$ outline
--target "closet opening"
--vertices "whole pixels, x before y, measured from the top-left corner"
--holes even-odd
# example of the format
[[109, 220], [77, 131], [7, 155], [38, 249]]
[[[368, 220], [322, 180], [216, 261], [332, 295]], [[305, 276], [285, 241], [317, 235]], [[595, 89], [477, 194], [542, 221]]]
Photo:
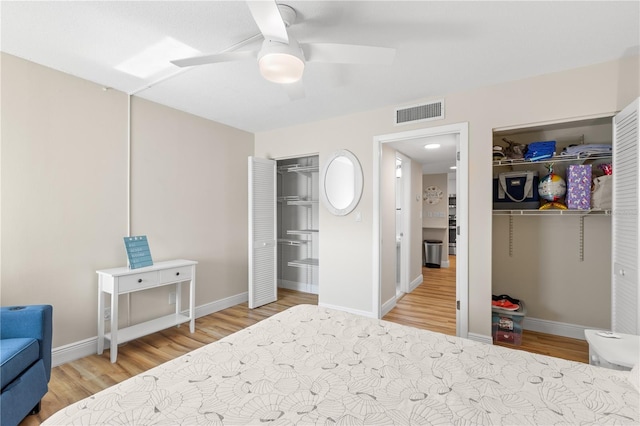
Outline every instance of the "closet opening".
[[[319, 179], [318, 154], [299, 157], [275, 160], [253, 157], [248, 158], [249, 189], [248, 206], [249, 213], [248, 288], [248, 307], [253, 309], [279, 300], [279, 288], [287, 291], [286, 297], [301, 303], [317, 303], [317, 296], [319, 292], [319, 224], [318, 211]], [[307, 297], [299, 297], [292, 293], [297, 292], [308, 293]]]
[[[611, 328], [611, 285], [612, 227], [611, 204], [595, 203], [590, 192], [594, 180], [616, 169], [612, 154], [612, 116], [605, 116], [498, 129], [493, 131], [493, 147], [492, 294], [496, 297], [504, 295], [521, 302], [524, 318], [515, 317], [510, 332], [501, 332], [500, 321], [505, 316], [499, 308], [492, 306], [493, 343], [526, 347], [529, 339], [541, 339], [536, 333], [585, 341], [585, 330], [592, 328], [607, 330]], [[511, 201], [501, 188], [514, 186], [506, 180], [521, 179], [524, 184], [529, 175], [535, 182], [523, 201]], [[540, 159], [527, 151], [542, 144], [553, 146], [552, 152], [540, 154]], [[573, 345], [558, 338], [556, 345], [569, 347]], [[519, 152], [526, 147], [526, 154]]]
[[277, 160], [277, 287], [315, 294], [319, 294], [319, 158], [318, 154], [307, 156]]

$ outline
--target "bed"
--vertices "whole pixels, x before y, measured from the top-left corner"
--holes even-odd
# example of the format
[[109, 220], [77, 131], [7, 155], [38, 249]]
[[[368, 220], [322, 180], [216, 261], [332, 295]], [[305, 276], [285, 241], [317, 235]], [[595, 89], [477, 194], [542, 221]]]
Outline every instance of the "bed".
[[264, 424], [279, 425], [308, 424], [373, 425], [470, 424], [549, 425], [572, 424], [640, 424], [640, 394], [630, 379], [630, 373], [495, 346], [311, 305], [298, 305], [218, 341], [191, 352], [62, 409], [46, 420], [44, 425], [134, 425]]

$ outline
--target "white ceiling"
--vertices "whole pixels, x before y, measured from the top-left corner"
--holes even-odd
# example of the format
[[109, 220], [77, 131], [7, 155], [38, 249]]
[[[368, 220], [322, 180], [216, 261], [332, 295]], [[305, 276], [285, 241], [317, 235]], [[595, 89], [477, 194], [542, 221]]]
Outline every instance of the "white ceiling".
[[[404, 155], [422, 164], [422, 170], [423, 174], [455, 173], [455, 171], [449, 168], [456, 165], [456, 156], [458, 137], [457, 133], [441, 135], [414, 139], [391, 142], [387, 145]], [[437, 144], [441, 146], [436, 149], [425, 149], [426, 144]]]
[[[397, 48], [394, 64], [389, 66], [344, 65], [308, 63], [303, 77], [306, 95], [304, 99], [291, 101], [281, 87], [262, 78], [255, 62], [224, 63], [181, 69], [169, 64], [167, 72], [140, 79], [114, 68], [149, 47], [168, 37], [203, 53], [218, 53], [260, 33], [246, 4], [240, 1], [193, 1], [69, 2], [65, 1], [25, 2], [2, 1], [0, 10], [1, 28], [0, 46], [3, 51], [97, 83], [251, 132], [258, 132], [380, 107], [409, 104], [420, 98], [441, 97], [449, 93], [611, 60], [638, 53], [640, 2], [589, 1], [513, 2], [381, 1], [282, 1], [298, 11], [298, 20], [288, 31], [300, 42], [331, 42], [382, 46]], [[261, 41], [257, 40], [239, 49], [257, 49]], [[177, 72], [174, 76], [155, 84], [158, 80]]]

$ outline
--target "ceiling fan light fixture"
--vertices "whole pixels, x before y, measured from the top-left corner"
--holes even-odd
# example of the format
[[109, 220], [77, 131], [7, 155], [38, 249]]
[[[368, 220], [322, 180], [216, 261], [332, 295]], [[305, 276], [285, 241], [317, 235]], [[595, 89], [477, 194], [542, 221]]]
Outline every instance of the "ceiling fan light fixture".
[[304, 71], [305, 64], [302, 52], [295, 40], [290, 39], [290, 44], [287, 44], [269, 40], [265, 40], [262, 48], [258, 55], [258, 62], [260, 71], [263, 77], [268, 80], [279, 84], [293, 83], [301, 79]]

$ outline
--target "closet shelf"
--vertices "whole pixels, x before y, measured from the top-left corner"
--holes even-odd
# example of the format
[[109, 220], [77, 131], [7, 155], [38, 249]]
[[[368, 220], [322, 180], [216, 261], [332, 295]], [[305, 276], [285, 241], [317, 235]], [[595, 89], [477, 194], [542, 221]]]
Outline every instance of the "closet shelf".
[[313, 234], [318, 233], [318, 230], [308, 229], [302, 229], [300, 230], [288, 230], [286, 231], [287, 235], [309, 235]]
[[293, 195], [295, 196], [281, 196], [276, 199], [280, 203], [286, 203], [286, 205], [297, 206], [303, 206], [310, 207], [314, 205], [318, 204], [318, 200], [314, 200], [308, 199], [304, 197]]
[[287, 205], [298, 206], [312, 207], [314, 204], [318, 204], [318, 200], [298, 200], [294, 201], [287, 201]]
[[599, 215], [611, 215], [611, 210], [597, 210], [593, 209], [589, 210], [564, 210], [558, 209], [540, 210], [531, 209], [527, 210], [493, 210], [493, 215], [498, 216], [576, 216]]
[[306, 259], [295, 260], [288, 262], [288, 266], [295, 267], [305, 268], [310, 267], [318, 267], [319, 265], [319, 260], [315, 258], [304, 258]]
[[593, 153], [591, 154], [561, 155], [555, 155], [552, 157], [544, 160], [536, 161], [532, 161], [524, 159], [505, 159], [493, 160], [492, 164], [494, 167], [499, 166], [508, 166], [528, 164], [540, 164], [566, 162], [583, 162], [601, 160], [612, 160], [612, 153]]
[[283, 239], [278, 239], [278, 244], [284, 245], [295, 246], [302, 246], [307, 244], [311, 241], [307, 240], [303, 240]]
[[300, 173], [310, 173], [319, 171], [319, 165], [307, 165], [291, 164], [287, 165], [278, 167], [278, 172], [283, 173], [289, 173], [293, 172]]

